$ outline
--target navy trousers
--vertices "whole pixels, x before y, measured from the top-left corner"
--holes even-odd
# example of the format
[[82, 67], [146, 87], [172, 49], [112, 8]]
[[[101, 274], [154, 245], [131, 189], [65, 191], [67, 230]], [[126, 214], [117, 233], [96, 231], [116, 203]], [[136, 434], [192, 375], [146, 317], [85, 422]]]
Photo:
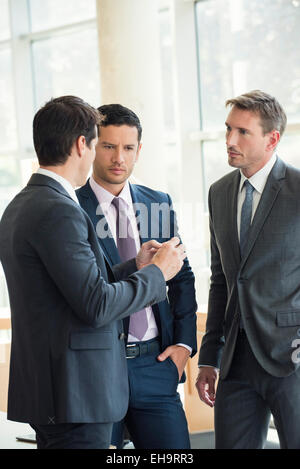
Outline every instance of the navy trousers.
[[123, 421], [114, 424], [111, 443], [118, 448], [122, 448], [123, 444], [124, 430], [125, 424], [129, 432], [131, 441], [136, 449], [189, 449], [190, 445], [188, 429], [186, 418], [177, 388], [179, 378], [177, 368], [173, 361], [169, 358], [163, 362], [159, 362], [154, 353], [127, 360], [130, 392], [129, 408]]

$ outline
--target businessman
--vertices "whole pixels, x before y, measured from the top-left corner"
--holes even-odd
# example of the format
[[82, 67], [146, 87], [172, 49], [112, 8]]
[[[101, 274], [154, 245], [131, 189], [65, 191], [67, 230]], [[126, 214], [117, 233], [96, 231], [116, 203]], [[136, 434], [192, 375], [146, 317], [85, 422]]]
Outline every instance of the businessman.
[[[213, 184], [209, 192], [210, 227], [211, 233], [211, 280], [206, 331], [199, 354], [199, 375], [196, 385], [201, 399], [209, 405], [215, 407], [216, 448], [262, 448], [265, 444], [271, 412], [280, 438], [281, 448], [300, 448], [300, 435], [298, 430], [300, 418], [299, 334], [300, 330], [300, 204], [299, 200], [300, 171], [284, 163], [276, 154], [276, 148], [286, 126], [286, 116], [281, 106], [275, 98], [262, 91], [256, 90], [226, 101], [231, 110], [226, 120], [226, 142], [229, 164], [236, 169]], [[220, 378], [215, 396], [216, 369], [220, 369]]]
[[166, 282], [181, 269], [185, 255], [183, 246], [178, 246], [179, 239], [175, 238], [163, 245], [151, 240], [137, 255], [123, 264], [110, 268], [97, 240], [91, 221], [79, 205], [74, 189], [85, 182], [93, 160], [98, 137], [99, 113], [79, 98], [70, 95], [48, 101], [35, 115], [33, 125], [33, 137], [40, 168], [31, 178], [27, 186], [14, 198], [5, 211], [0, 224], [0, 256], [6, 276], [10, 299], [12, 326], [12, 338], [8, 406], [8, 419], [31, 424], [36, 432], [38, 448], [66, 448], [70, 449], [107, 448], [110, 442], [112, 422], [119, 420], [125, 415], [128, 401], [128, 388], [122, 324], [121, 319], [148, 305], [165, 299]]
[[[126, 349], [130, 394], [129, 406], [124, 420], [114, 426], [112, 444], [122, 448], [124, 423], [128, 429], [135, 448], [189, 448], [190, 444], [186, 419], [177, 389], [178, 382], [184, 380], [184, 368], [189, 357], [196, 353], [196, 306], [194, 284], [194, 276], [186, 258], [182, 269], [168, 284], [168, 298], [154, 304], [124, 320], [124, 326], [127, 342]], [[131, 110], [118, 104], [111, 104], [99, 107], [101, 121], [92, 178], [76, 193], [81, 205], [89, 215], [97, 232], [99, 244], [105, 253], [112, 266], [126, 259], [130, 250], [137, 252], [142, 244], [153, 238], [161, 244], [177, 234], [176, 222], [171, 200], [168, 195], [140, 185], [130, 184], [128, 180], [140, 155], [142, 129], [138, 116]], [[119, 232], [128, 226], [129, 230], [122, 240]]]

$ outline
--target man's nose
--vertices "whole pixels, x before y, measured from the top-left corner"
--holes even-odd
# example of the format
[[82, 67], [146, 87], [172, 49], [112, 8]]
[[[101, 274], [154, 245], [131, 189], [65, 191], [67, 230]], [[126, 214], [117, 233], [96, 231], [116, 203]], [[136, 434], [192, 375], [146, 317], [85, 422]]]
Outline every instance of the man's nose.
[[118, 163], [120, 164], [124, 162], [124, 158], [123, 149], [120, 147], [116, 147], [113, 158], [114, 162]]
[[232, 130], [231, 131], [227, 131], [226, 136], [226, 144], [228, 147], [232, 146], [236, 146], [238, 142], [237, 135], [237, 133]]

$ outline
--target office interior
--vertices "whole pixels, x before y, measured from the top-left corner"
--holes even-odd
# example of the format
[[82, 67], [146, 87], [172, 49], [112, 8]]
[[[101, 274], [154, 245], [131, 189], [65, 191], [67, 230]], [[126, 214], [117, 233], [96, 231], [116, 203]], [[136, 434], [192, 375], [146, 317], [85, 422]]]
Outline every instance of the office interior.
[[[288, 125], [277, 152], [287, 162], [300, 168], [300, 49], [294, 45], [300, 44], [300, 0], [294, 0], [101, 0], [0, 0], [0, 216], [11, 199], [25, 185], [37, 166], [32, 139], [32, 120], [36, 110], [52, 97], [69, 94], [78, 95], [94, 106], [111, 103], [120, 103], [134, 110], [140, 118], [143, 127], [142, 152], [131, 180], [171, 194], [177, 214], [181, 236], [186, 245], [189, 259], [195, 274], [198, 308], [198, 342], [199, 346], [205, 327], [210, 268], [207, 195], [210, 184], [229, 171], [224, 136], [225, 100], [252, 89], [261, 89], [277, 97], [288, 115]], [[9, 301], [3, 272], [0, 266], [0, 448], [34, 448], [35, 444], [19, 441], [15, 438], [32, 432], [28, 425], [6, 421], [6, 407], [11, 333]], [[179, 388], [187, 415], [193, 448], [211, 448], [213, 444], [213, 410], [201, 403], [196, 392], [197, 356], [187, 362], [187, 382]], [[279, 447], [276, 430], [271, 423], [268, 441], [269, 447]]]

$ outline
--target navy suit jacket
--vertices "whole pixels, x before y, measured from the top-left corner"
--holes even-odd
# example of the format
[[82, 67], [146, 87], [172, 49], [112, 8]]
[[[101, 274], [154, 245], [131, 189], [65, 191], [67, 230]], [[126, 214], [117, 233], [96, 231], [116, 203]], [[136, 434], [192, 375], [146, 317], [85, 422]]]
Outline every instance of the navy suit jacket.
[[[191, 346], [193, 356], [197, 351], [196, 332], [196, 314], [197, 306], [195, 298], [194, 276], [187, 258], [180, 272], [171, 280], [167, 282], [169, 298], [151, 306], [155, 317], [159, 332], [162, 350], [171, 345], [181, 343]], [[178, 236], [176, 218], [169, 195], [141, 185], [130, 185], [132, 200], [136, 208], [136, 213], [140, 235], [141, 245], [153, 238], [162, 244], [174, 236]], [[81, 205], [91, 218], [96, 230], [99, 235], [99, 226], [103, 227], [103, 221], [104, 215], [96, 197], [88, 182], [76, 192]], [[120, 262], [118, 251], [112, 236], [101, 239], [98, 235], [98, 240], [111, 266]], [[126, 334], [128, 330], [129, 317], [124, 322], [124, 327]], [[158, 207], [163, 208], [160, 212]]]

